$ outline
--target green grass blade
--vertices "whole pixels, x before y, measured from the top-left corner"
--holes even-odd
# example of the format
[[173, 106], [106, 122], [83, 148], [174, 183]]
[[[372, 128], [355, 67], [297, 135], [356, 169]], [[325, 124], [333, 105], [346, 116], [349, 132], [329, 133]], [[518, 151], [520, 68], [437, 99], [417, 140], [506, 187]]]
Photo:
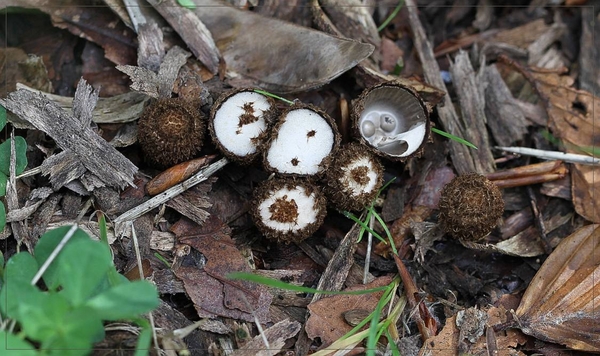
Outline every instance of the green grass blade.
[[193, 10], [196, 8], [196, 4], [191, 0], [177, 0], [177, 1], [179, 5], [188, 9]]
[[284, 98], [271, 93], [263, 90], [257, 89], [255, 89], [254, 92], [270, 97], [280, 100], [290, 105], [293, 105], [294, 103], [294, 102]]
[[375, 218], [376, 218], [383, 228], [389, 241], [389, 243], [392, 249], [393, 253], [397, 255], [397, 250], [390, 231], [386, 224], [378, 213], [374, 210], [373, 209], [373, 214]]
[[474, 149], [478, 149], [477, 146], [466, 140], [443, 131], [436, 128], [431, 128], [431, 131], [440, 135], [448, 138], [458, 142]]
[[404, 3], [404, 0], [400, 0], [398, 3], [398, 4], [393, 11], [379, 27], [377, 28], [378, 32], [382, 31], [397, 15], [398, 13], [401, 9]]
[[389, 343], [391, 352], [392, 352], [392, 356], [401, 356], [400, 353], [400, 352], [395, 342], [393, 342], [392, 337], [386, 327], [385, 333]]
[[154, 255], [155, 257], [165, 264], [167, 268], [171, 268], [171, 264], [161, 255], [157, 252], [155, 252]]
[[345, 211], [341, 212], [348, 218], [352, 220], [374, 236], [381, 241], [387, 244], [387, 241], [381, 237], [382, 236], [373, 230], [366, 224], [355, 216], [349, 212]]
[[283, 282], [279, 280], [245, 272], [235, 272], [227, 275], [227, 279], [239, 280], [243, 280], [265, 285], [274, 288], [288, 290], [305, 293], [317, 294], [340, 295], [359, 295], [372, 293], [384, 290], [388, 287], [386, 286], [356, 291], [327, 291], [319, 290], [307, 287], [299, 286]]

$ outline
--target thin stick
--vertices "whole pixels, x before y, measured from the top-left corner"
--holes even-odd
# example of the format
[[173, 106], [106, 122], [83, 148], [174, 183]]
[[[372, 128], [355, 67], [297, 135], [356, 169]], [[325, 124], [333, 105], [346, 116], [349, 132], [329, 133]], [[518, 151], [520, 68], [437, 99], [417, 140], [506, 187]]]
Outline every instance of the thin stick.
[[566, 153], [558, 151], [549, 151], [530, 148], [524, 147], [501, 147], [497, 146], [493, 148], [508, 152], [515, 153], [528, 156], [532, 156], [547, 160], [561, 160], [566, 162], [573, 163], [589, 165], [600, 165], [600, 158], [593, 157], [584, 155]]
[[[145, 280], [140, 251], [136, 231], [132, 220], [130, 223], [132, 233], [132, 237], [134, 245], [134, 249], [139, 272], [140, 280]], [[151, 311], [147, 314], [148, 316], [152, 332], [153, 339], [156, 351], [160, 354], [160, 351], [156, 331], [155, 325], [152, 313]]]
[[[370, 232], [368, 232], [367, 247], [364, 266], [363, 280], [363, 284], [367, 284], [369, 272], [371, 255], [372, 246], [373, 234]], [[369, 222], [369, 226], [372, 230], [374, 228], [374, 224], [375, 218], [373, 214], [370, 217]]]
[[188, 189], [208, 179], [213, 174], [225, 166], [229, 161], [225, 158], [222, 159], [210, 165], [183, 182], [172, 187], [140, 205], [134, 208], [133, 208], [119, 216], [114, 220], [114, 224], [131, 221], [139, 217], [187, 190]]
[[32, 280], [30, 285], [35, 285], [39, 280], [45, 272], [49, 266], [57, 256], [74, 234], [78, 226], [75, 223], [67, 233], [62, 239], [44, 263], [40, 268]]

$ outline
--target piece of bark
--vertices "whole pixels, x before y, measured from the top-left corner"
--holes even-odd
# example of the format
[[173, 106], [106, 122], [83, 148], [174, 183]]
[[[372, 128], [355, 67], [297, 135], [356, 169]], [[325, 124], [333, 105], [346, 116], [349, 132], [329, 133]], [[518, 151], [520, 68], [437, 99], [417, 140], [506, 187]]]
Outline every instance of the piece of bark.
[[495, 65], [490, 65], [485, 67], [483, 75], [481, 79], [482, 85], [485, 89], [485, 114], [488, 126], [496, 142], [502, 146], [511, 146], [516, 142], [522, 140], [523, 136], [527, 133], [527, 123], [524, 115], [522, 111], [515, 101], [509, 89], [504, 81]]
[[600, 68], [600, 26], [597, 26], [600, 16], [597, 11], [597, 6], [587, 6], [581, 8], [582, 32], [580, 42], [580, 49], [579, 58], [580, 72], [578, 78], [580, 84], [580, 88], [590, 92], [597, 96], [600, 96], [600, 77], [598, 74], [598, 68]]
[[131, 89], [155, 98], [163, 97], [164, 98], [170, 98], [174, 83], [180, 69], [185, 63], [190, 53], [175, 45], [168, 51], [160, 65], [158, 73], [142, 67], [126, 65], [122, 66], [117, 66], [117, 69], [127, 74], [132, 81]]
[[469, 154], [462, 158], [470, 160], [475, 172], [482, 173], [494, 172], [495, 168], [494, 159], [492, 155], [486, 126], [485, 107], [485, 97], [479, 79], [480, 75], [476, 75], [467, 53], [461, 50], [450, 67], [460, 106], [462, 119], [459, 131], [450, 133], [469, 141], [477, 146], [478, 150], [469, 150], [465, 153]]
[[[7, 212], [10, 213], [11, 211], [19, 209], [19, 205], [15, 174], [16, 168], [16, 150], [14, 142], [14, 133], [11, 133], [11, 142], [9, 170], [9, 178], [6, 184], [6, 196], [5, 194]], [[32, 241], [23, 221], [15, 221], [10, 223], [13, 236], [17, 242], [18, 245], [25, 243], [29, 251], [33, 251], [35, 241]]]
[[17, 209], [9, 211], [6, 215], [6, 222], [21, 221], [29, 218], [38, 208], [53, 192], [52, 188], [42, 187], [33, 190], [30, 194], [28, 198], [27, 202], [23, 208]]
[[[156, 327], [169, 332], [180, 329], [193, 323], [181, 313], [173, 308], [168, 304], [161, 300], [159, 305], [152, 313]], [[193, 331], [185, 337], [185, 343], [188, 349], [202, 352], [206, 352], [212, 342], [215, 342], [220, 335], [198, 329]]]
[[215, 74], [219, 71], [220, 54], [211, 34], [202, 21], [193, 12], [186, 8], [178, 5], [175, 1], [167, 0], [162, 1], [156, 0], [150, 0], [149, 3], [154, 7], [182, 38], [195, 56], [201, 62], [208, 68], [211, 73]]
[[[406, 6], [409, 16], [409, 22], [414, 35], [414, 42], [421, 62], [423, 67], [423, 73], [427, 83], [441, 90], [445, 93], [443, 100], [443, 104], [437, 108], [441, 123], [447, 132], [460, 137], [461, 125], [460, 120], [451, 100], [451, 98], [440, 74], [440, 69], [435, 58], [431, 45], [425, 34], [425, 31], [418, 17], [418, 7], [415, 0], [406, 0]], [[453, 164], [458, 173], [461, 174], [476, 171], [476, 168], [470, 156], [470, 148], [453, 140], [449, 140], [448, 143]]]
[[[124, 123], [131, 122], [138, 119], [147, 103], [151, 99], [146, 95], [135, 92], [129, 92], [129, 93], [117, 95], [112, 97], [98, 98], [97, 104], [93, 110], [93, 116], [92, 121], [98, 124], [109, 123]], [[71, 110], [73, 106], [73, 98], [64, 96], [56, 95], [34, 89], [18, 82], [17, 89], [23, 89], [43, 95], [48, 99], [67, 111]], [[29, 129], [34, 127], [26, 121], [22, 120], [16, 121], [10, 120], [15, 127]]]
[[[354, 257], [353, 257], [357, 244], [357, 235], [359, 230], [359, 226], [356, 223], [340, 243], [333, 256], [329, 262], [318, 283], [316, 289], [322, 290], [337, 291], [341, 290], [343, 287], [351, 267], [354, 263]], [[313, 297], [311, 302], [315, 302], [323, 297], [323, 294], [315, 294]]]
[[53, 138], [66, 155], [72, 155], [76, 157], [77, 162], [84, 166], [86, 170], [98, 178], [107, 186], [123, 188], [127, 185], [133, 185], [133, 175], [138, 171], [136, 166], [102, 138], [87, 125], [91, 119], [91, 113], [98, 97], [98, 91], [86, 90], [87, 84], [83, 78], [79, 83], [77, 91], [84, 91], [87, 95], [80, 94], [81, 100], [74, 103], [74, 111], [82, 114], [84, 118], [77, 118], [43, 96], [26, 90], [19, 90], [9, 94], [6, 99], [0, 101], [2, 105]]
[[490, 0], [479, 0], [477, 5], [477, 9], [475, 19], [471, 25], [476, 28], [481, 32], [487, 29], [491, 24], [494, 17], [494, 8], [492, 5]]
[[561, 23], [556, 23], [551, 26], [526, 48], [529, 54], [528, 65], [543, 68], [556, 68], [566, 66], [561, 57], [556, 59], [556, 63], [551, 66], [548, 63], [548, 58], [544, 57], [549, 53], [551, 53], [551, 57], [557, 57], [562, 55], [558, 51], [550, 52], [551, 46], [561, 39], [564, 33], [568, 30], [566, 25]]
[[[234, 351], [229, 355], [234, 356], [253, 356], [255, 355], [260, 356], [275, 355], [281, 352], [286, 340], [295, 336], [301, 330], [301, 324], [296, 321], [283, 320], [264, 330], [263, 334], [255, 336], [255, 337], [241, 348]], [[267, 339], [269, 346], [267, 350], [263, 337]]]
[[138, 66], [149, 69], [153, 71], [158, 71], [159, 68], [164, 56], [163, 33], [156, 22], [142, 23], [138, 30], [138, 40], [139, 44], [138, 51], [138, 58], [137, 62]]
[[32, 220], [31, 225], [31, 234], [32, 238], [37, 239], [46, 232], [48, 224], [49, 224], [57, 209], [58, 204], [62, 197], [62, 194], [53, 194], [46, 199], [36, 212]]
[[[369, 58], [372, 60], [373, 64], [377, 67], [381, 59], [380, 49], [381, 45], [381, 39], [372, 15], [369, 11], [369, 7], [364, 6], [363, 1], [355, 0], [313, 0], [311, 8], [317, 26], [322, 23], [329, 24], [324, 28], [318, 29], [340, 36], [373, 44], [375, 49]], [[332, 32], [328, 32], [334, 29], [336, 29]]]

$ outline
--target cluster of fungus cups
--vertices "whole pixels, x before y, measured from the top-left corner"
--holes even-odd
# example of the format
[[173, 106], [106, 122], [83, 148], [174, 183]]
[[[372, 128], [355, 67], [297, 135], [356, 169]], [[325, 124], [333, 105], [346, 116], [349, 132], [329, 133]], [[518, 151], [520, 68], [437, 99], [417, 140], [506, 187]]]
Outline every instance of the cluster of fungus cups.
[[334, 154], [338, 149], [341, 138], [333, 120], [325, 112], [311, 105], [295, 104], [281, 114], [274, 125], [272, 134], [264, 145], [263, 163], [265, 170], [276, 174], [277, 178], [263, 183], [256, 191], [252, 211], [256, 225], [266, 237], [285, 242], [299, 242], [311, 236], [323, 223], [326, 213], [326, 198], [319, 186], [312, 183], [326, 171], [330, 165]]
[[376, 196], [383, 183], [383, 168], [378, 156], [396, 160], [404, 160], [420, 152], [429, 134], [429, 124], [427, 112], [422, 101], [413, 91], [394, 82], [388, 82], [366, 89], [353, 106], [353, 120], [360, 142], [348, 143], [340, 148], [341, 136], [333, 119], [322, 110], [312, 105], [296, 103], [277, 115], [271, 99], [250, 89], [235, 90], [224, 94], [217, 100], [211, 111], [209, 130], [213, 140], [224, 155], [234, 161], [245, 165], [261, 154], [263, 166], [266, 171], [274, 174], [274, 178], [261, 183], [254, 192], [250, 212], [259, 231], [268, 238], [284, 242], [300, 242], [313, 234], [321, 225], [326, 214], [327, 200], [339, 210], [358, 211], [369, 205]]

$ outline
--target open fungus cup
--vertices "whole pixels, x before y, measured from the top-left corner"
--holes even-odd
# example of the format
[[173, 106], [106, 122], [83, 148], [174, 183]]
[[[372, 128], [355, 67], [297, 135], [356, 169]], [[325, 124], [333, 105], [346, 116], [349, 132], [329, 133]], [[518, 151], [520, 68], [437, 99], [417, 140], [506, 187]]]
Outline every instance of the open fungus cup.
[[378, 84], [364, 90], [361, 94], [353, 103], [351, 115], [354, 131], [360, 141], [376, 154], [392, 160], [403, 161], [422, 152], [424, 145], [430, 138], [430, 127], [429, 114], [423, 101], [416, 91], [396, 82], [392, 81]]
[[338, 210], [347, 210], [356, 211], [361, 210], [368, 206], [375, 198], [383, 183], [383, 167], [377, 156], [369, 151], [364, 149], [364, 146], [358, 143], [350, 143], [342, 146], [326, 173], [326, 193], [329, 200]]
[[304, 176], [321, 175], [328, 168], [341, 140], [341, 136], [332, 118], [322, 110], [314, 106], [305, 104], [295, 104], [281, 114], [278, 118], [267, 143], [263, 155], [264, 168], [269, 172], [290, 176]]
[[261, 183], [254, 192], [251, 214], [256, 226], [267, 238], [282, 242], [299, 242], [311, 236], [323, 223], [326, 213], [326, 199], [318, 187], [304, 180], [287, 178], [277, 178]]
[[232, 161], [243, 164], [250, 164], [260, 153], [266, 139], [269, 126], [277, 115], [274, 99], [255, 92], [251, 89], [237, 89], [226, 92], [219, 97], [212, 107], [209, 120], [209, 131], [213, 141], [221, 152]]
[[138, 141], [148, 163], [158, 168], [166, 168], [193, 158], [201, 148], [203, 143], [205, 130], [205, 117], [196, 102], [179, 98], [162, 98], [153, 102], [145, 108], [138, 122]]

